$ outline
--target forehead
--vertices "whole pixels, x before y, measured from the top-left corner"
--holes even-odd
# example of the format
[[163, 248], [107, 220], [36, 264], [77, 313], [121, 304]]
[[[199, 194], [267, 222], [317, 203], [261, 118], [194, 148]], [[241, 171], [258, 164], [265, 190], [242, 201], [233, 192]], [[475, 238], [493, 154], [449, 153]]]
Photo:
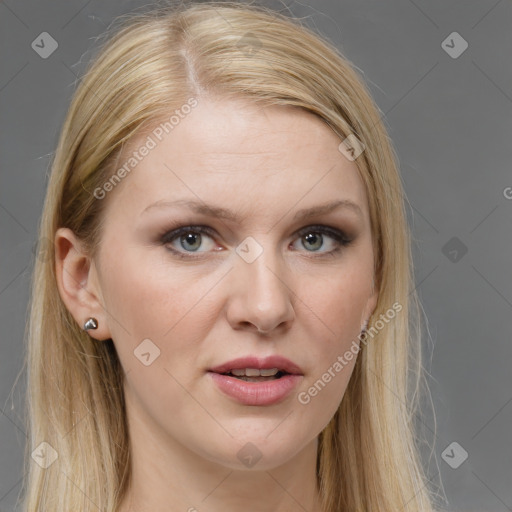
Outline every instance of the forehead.
[[253, 209], [267, 215], [279, 214], [277, 206], [288, 209], [299, 202], [301, 207], [312, 206], [316, 202], [344, 198], [357, 202], [366, 211], [366, 196], [356, 163], [346, 159], [338, 149], [340, 138], [318, 117], [301, 109], [284, 106], [261, 107], [245, 100], [224, 100], [198, 99], [197, 106], [171, 124], [165, 120], [157, 122], [125, 147], [114, 170], [125, 167], [124, 178], [108, 196], [109, 208], [127, 210], [138, 216], [152, 202], [164, 200], [192, 199], [249, 211]]

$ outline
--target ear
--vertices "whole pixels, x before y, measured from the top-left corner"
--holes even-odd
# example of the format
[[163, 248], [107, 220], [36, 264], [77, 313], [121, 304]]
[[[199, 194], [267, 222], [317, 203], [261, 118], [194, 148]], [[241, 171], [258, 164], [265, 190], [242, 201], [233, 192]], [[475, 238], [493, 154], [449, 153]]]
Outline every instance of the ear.
[[364, 309], [361, 320], [361, 330], [363, 330], [369, 321], [369, 319], [373, 313], [376, 307], [378, 300], [379, 293], [375, 285], [375, 281], [373, 278], [372, 283], [371, 292]]
[[56, 278], [60, 295], [68, 310], [82, 329], [86, 320], [91, 317], [98, 319], [98, 328], [94, 330], [87, 330], [88, 334], [98, 340], [105, 340], [111, 338], [107, 322], [107, 313], [104, 306], [96, 267], [85, 251], [83, 245], [69, 228], [58, 228], [55, 237]]

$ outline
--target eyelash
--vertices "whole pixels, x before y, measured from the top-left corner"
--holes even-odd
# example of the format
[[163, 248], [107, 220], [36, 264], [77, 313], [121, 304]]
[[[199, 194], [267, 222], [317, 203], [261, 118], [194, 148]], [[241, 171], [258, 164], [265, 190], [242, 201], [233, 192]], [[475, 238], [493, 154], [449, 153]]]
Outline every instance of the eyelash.
[[[166, 246], [181, 236], [191, 233], [196, 233], [205, 234], [213, 238], [215, 237], [215, 232], [211, 227], [200, 225], [191, 225], [189, 226], [182, 226], [165, 232], [160, 238], [161, 243], [167, 247], [165, 248], [181, 259], [200, 259], [204, 253], [199, 253], [202, 255], [196, 255], [192, 252], [183, 252]], [[319, 253], [319, 256], [315, 256], [316, 258], [329, 257], [334, 257], [340, 252], [342, 248], [348, 247], [354, 240], [350, 238], [343, 232], [338, 229], [322, 225], [312, 225], [301, 229], [297, 232], [297, 236], [301, 238], [308, 234], [317, 234], [326, 235], [332, 238], [338, 244], [336, 248], [328, 252]], [[317, 251], [305, 251], [314, 253]]]

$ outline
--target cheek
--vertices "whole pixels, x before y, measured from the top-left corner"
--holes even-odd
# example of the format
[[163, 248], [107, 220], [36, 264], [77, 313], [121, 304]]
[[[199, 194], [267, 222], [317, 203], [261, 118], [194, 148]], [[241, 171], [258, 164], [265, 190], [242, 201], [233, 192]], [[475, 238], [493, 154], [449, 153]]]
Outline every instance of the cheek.
[[128, 256], [110, 269], [107, 278], [107, 306], [112, 308], [129, 325], [134, 327], [130, 330], [140, 331], [141, 324], [151, 328], [151, 332], [156, 336], [162, 336], [186, 315], [193, 310], [195, 304], [205, 297], [214, 281], [209, 273], [198, 276], [190, 269], [184, 270], [178, 268], [165, 260], [161, 254], [144, 254]]
[[309, 321], [302, 324], [307, 332], [306, 337], [309, 341], [307, 349], [311, 363], [309, 375], [301, 387], [298, 402], [309, 409], [310, 414], [317, 415], [319, 423], [327, 422], [336, 410], [345, 392], [360, 350], [359, 337], [364, 314], [371, 291], [371, 273], [355, 270], [348, 272], [341, 269], [337, 272], [333, 272], [329, 280], [320, 282], [314, 279], [304, 284], [304, 291], [303, 318], [309, 317]]
[[[183, 420], [205, 422], [204, 411], [189, 395], [195, 391], [194, 384], [203, 371], [198, 365], [198, 355], [202, 351], [213, 321], [219, 314], [214, 310], [216, 302], [208, 293], [218, 279], [209, 275], [198, 279], [187, 272], [179, 271], [172, 267], [150, 262], [131, 264], [127, 260], [113, 270], [108, 279], [109, 305], [113, 312], [110, 321], [112, 335], [122, 366], [127, 374], [126, 385], [133, 407], [141, 408], [137, 414], [144, 414], [177, 431]], [[197, 372], [190, 373], [190, 368], [195, 368]]]
[[366, 301], [364, 296], [352, 294], [348, 297], [337, 294], [338, 300], [328, 301], [326, 293], [323, 307], [318, 309], [320, 315], [330, 330], [322, 327], [321, 332], [327, 333], [322, 336], [309, 334], [309, 338], [316, 341], [308, 346], [308, 360], [312, 362], [307, 375], [297, 392], [296, 400], [299, 413], [304, 418], [305, 424], [309, 424], [310, 431], [319, 432], [325, 428], [337, 410], [344, 396], [358, 357], [360, 357], [360, 342], [358, 337], [361, 331], [360, 326], [360, 317]]
[[186, 362], [188, 358], [192, 358], [192, 349], [197, 350], [197, 343], [205, 338], [215, 314], [212, 310], [215, 306], [208, 295], [217, 280], [210, 274], [198, 278], [189, 272], [180, 271], [168, 264], [158, 261], [136, 261], [125, 258], [109, 272], [105, 279], [105, 305], [109, 315], [109, 326], [121, 360], [129, 369], [134, 363], [134, 352], [143, 340], [149, 339], [160, 349], [159, 364], [170, 361], [173, 354], [179, 353], [181, 361]]
[[297, 295], [303, 302], [303, 306], [310, 310], [310, 316], [316, 318], [316, 324], [318, 328], [317, 334], [322, 332], [322, 338], [329, 341], [329, 346], [341, 346], [347, 341], [360, 333], [363, 318], [372, 290], [371, 272], [361, 272], [357, 270], [347, 270], [340, 268], [332, 272], [327, 279], [318, 280], [312, 277], [302, 283], [298, 289]]

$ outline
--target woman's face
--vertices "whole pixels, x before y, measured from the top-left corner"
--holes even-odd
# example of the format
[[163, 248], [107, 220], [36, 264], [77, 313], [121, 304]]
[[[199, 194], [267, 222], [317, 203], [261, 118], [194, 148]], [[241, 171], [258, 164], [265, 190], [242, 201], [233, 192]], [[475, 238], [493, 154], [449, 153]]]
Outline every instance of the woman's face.
[[[355, 363], [355, 357], [340, 368], [334, 364], [357, 342], [361, 327], [376, 305], [376, 294], [372, 291], [373, 255], [367, 197], [355, 163], [346, 158], [338, 148], [341, 141], [323, 122], [311, 114], [286, 107], [258, 108], [242, 101], [203, 100], [167, 134], [160, 127], [132, 142], [118, 161], [114, 172], [132, 159], [127, 176], [100, 200], [107, 201], [100, 250], [91, 269], [104, 316], [98, 319], [103, 330], [89, 331], [91, 335], [112, 337], [126, 375], [125, 392], [129, 420], [135, 432], [150, 432], [162, 447], [176, 448], [230, 468], [249, 468], [270, 469], [287, 461], [311, 444], [333, 416], [342, 399]], [[246, 369], [287, 370], [287, 375], [242, 379], [220, 373]], [[337, 208], [319, 211], [336, 202]]]

